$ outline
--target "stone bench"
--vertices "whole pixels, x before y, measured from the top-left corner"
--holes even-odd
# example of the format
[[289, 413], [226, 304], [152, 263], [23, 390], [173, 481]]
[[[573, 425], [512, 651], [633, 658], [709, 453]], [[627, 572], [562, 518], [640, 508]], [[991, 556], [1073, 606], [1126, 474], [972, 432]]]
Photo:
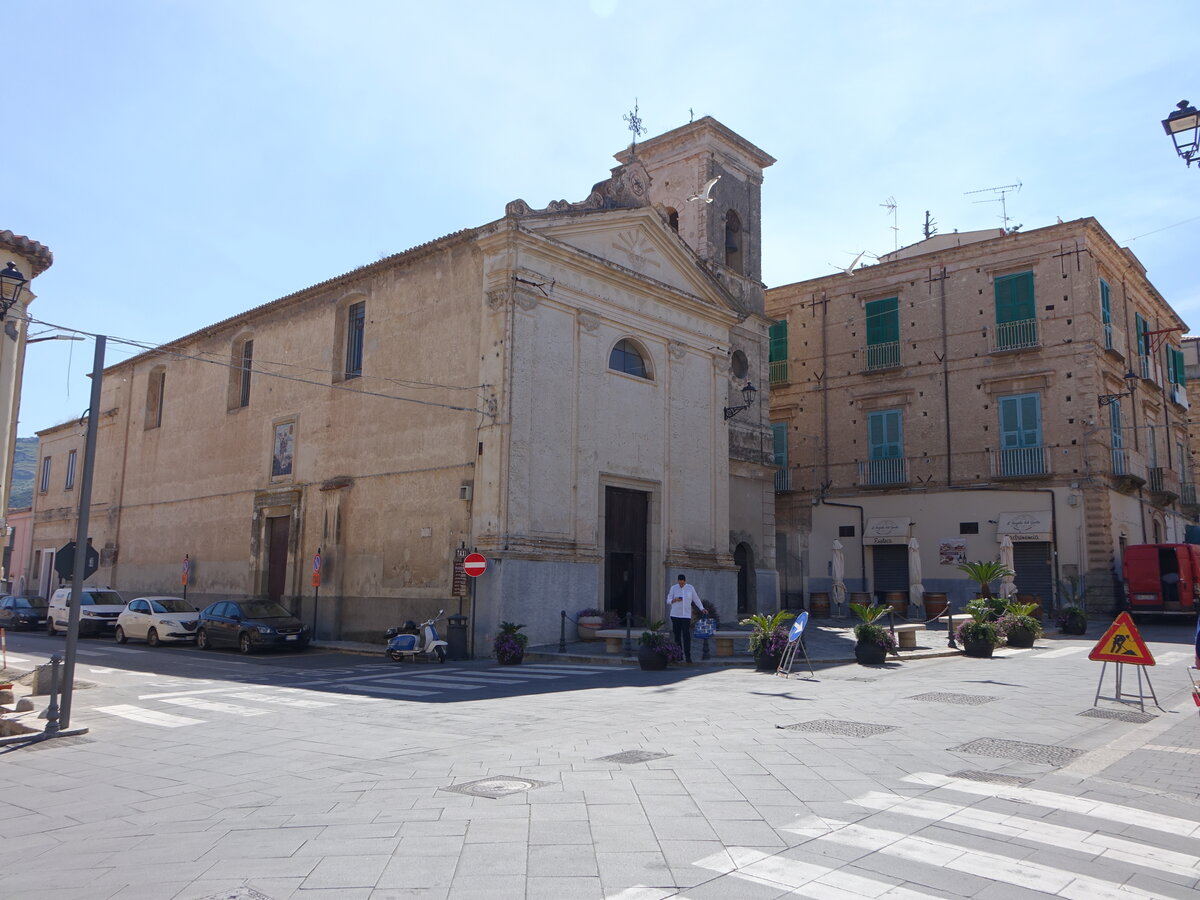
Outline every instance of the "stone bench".
[[897, 638], [899, 649], [916, 649], [916, 633], [919, 631], [925, 631], [927, 626], [923, 623], [918, 624], [903, 624], [895, 625], [894, 628]]
[[[748, 639], [751, 632], [738, 630], [718, 630], [708, 639], [715, 642], [715, 655], [719, 657], [728, 657], [734, 655], [734, 642], [739, 639]], [[606, 653], [622, 653], [627, 632], [624, 628], [619, 629], [600, 629], [596, 631], [596, 636], [606, 642]], [[636, 651], [641, 634], [645, 629], [635, 628], [628, 633]], [[702, 644], [702, 639], [693, 636], [693, 648]]]

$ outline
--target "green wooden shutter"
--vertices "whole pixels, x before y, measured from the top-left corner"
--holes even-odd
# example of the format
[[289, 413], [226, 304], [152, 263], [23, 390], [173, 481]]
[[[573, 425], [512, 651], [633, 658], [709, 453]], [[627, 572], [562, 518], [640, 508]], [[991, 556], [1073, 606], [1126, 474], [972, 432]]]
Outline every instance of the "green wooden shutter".
[[1184, 351], [1180, 350], [1175, 350], [1176, 356], [1176, 369], [1177, 383], [1182, 386], [1186, 386], [1187, 382], [1186, 367], [1186, 359]]
[[788, 464], [787, 431], [787, 423], [772, 423], [771, 427], [773, 435], [773, 465], [780, 468], [786, 468]]
[[770, 327], [769, 335], [770, 339], [769, 354], [769, 362], [786, 361], [788, 357], [788, 332], [786, 320], [781, 320]]
[[1030, 271], [997, 277], [994, 282], [996, 314], [996, 324], [1035, 319], [1034, 274]]
[[868, 413], [869, 458], [873, 460], [898, 458], [903, 456], [903, 440], [901, 414], [901, 410], [885, 410]]
[[897, 342], [899, 338], [898, 307], [898, 298], [893, 297], [869, 302], [865, 304], [867, 346]]

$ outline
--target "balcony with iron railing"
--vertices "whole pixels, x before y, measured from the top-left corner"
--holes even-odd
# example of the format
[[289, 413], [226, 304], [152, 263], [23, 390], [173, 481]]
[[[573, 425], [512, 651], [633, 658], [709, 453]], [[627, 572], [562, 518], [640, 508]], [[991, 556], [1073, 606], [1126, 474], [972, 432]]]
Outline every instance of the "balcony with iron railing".
[[1015, 479], [1044, 477], [1051, 474], [1050, 457], [1047, 448], [1040, 446], [1005, 449], [990, 451], [990, 464], [991, 476], [998, 479]]
[[769, 361], [769, 385], [773, 387], [775, 386], [788, 384], [789, 380], [788, 369], [788, 359], [774, 360]]
[[774, 477], [775, 493], [793, 493], [792, 470], [785, 468], [777, 470]]
[[992, 329], [992, 341], [991, 348], [992, 352], [1001, 352], [1036, 348], [1041, 347], [1036, 319], [1027, 319], [995, 324]]
[[867, 371], [878, 371], [900, 367], [900, 341], [892, 341], [866, 345], [866, 351]]
[[903, 457], [858, 461], [858, 478], [857, 483], [859, 487], [883, 487], [905, 485], [909, 482], [907, 459]]
[[1140, 467], [1140, 463], [1136, 463], [1127, 449], [1121, 448], [1110, 448], [1111, 474], [1115, 489], [1125, 493], [1132, 493], [1147, 484], [1147, 480]]
[[1179, 498], [1181, 488], [1178, 474], [1172, 469], [1164, 467], [1151, 467], [1148, 471], [1148, 483], [1151, 494], [1151, 500], [1155, 505], [1164, 506]]
[[1197, 492], [1195, 483], [1189, 482], [1182, 482], [1180, 485], [1180, 500], [1182, 505], [1194, 507], [1198, 505]]

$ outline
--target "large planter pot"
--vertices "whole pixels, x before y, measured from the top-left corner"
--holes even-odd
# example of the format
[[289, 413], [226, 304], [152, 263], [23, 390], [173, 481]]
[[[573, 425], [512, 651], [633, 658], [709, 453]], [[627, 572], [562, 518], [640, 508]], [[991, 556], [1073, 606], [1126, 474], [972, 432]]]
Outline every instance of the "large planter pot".
[[985, 640], [977, 640], [963, 639], [963, 652], [966, 656], [978, 658], [992, 658], [994, 648], [992, 642]]
[[498, 664], [507, 666], [518, 665], [523, 661], [523, 649], [520, 652], [501, 655], [496, 656]]
[[812, 592], [809, 596], [808, 608], [811, 616], [814, 617], [827, 618], [830, 614], [830, 596], [828, 592]]
[[1086, 620], [1068, 620], [1059, 631], [1063, 634], [1074, 635], [1082, 635], [1086, 633], [1087, 629], [1087, 624]]
[[864, 642], [860, 641], [855, 644], [855, 653], [856, 661], [861, 665], [882, 665], [886, 659], [887, 651], [882, 645], [872, 642]]
[[598, 616], [580, 616], [577, 621], [577, 626], [578, 636], [581, 641], [590, 642], [599, 640], [595, 633], [600, 629], [603, 619]]
[[638, 660], [640, 668], [645, 671], [653, 671], [666, 670], [668, 663], [668, 658], [663, 654], [650, 647], [644, 645], [639, 647], [638, 652]]
[[1035, 634], [1033, 630], [1025, 627], [1017, 626], [1008, 630], [1006, 642], [1009, 647], [1018, 648], [1033, 648], [1035, 640]]
[[945, 615], [948, 608], [948, 598], [946, 593], [928, 592], [923, 594], [926, 618], [933, 619]]
[[764, 653], [762, 653], [755, 657], [755, 666], [758, 671], [769, 671], [774, 673], [778, 668], [782, 656]]

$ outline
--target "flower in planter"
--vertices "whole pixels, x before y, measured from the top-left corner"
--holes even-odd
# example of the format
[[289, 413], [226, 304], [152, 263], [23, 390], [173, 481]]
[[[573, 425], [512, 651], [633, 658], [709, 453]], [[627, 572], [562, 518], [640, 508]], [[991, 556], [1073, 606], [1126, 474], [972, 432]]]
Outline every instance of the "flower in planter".
[[[795, 618], [794, 614], [786, 611], [780, 611], [773, 614], [757, 613], [741, 620], [738, 624], [752, 626], [749, 641], [750, 652], [756, 658], [763, 654], [778, 655], [786, 647], [790, 621]], [[778, 642], [780, 633], [782, 637], [782, 643]]]
[[1039, 620], [1031, 615], [1037, 608], [1037, 603], [1019, 603], [1015, 601], [1010, 601], [1005, 604], [1005, 610], [996, 623], [998, 632], [1002, 638], [1007, 639], [1009, 632], [1018, 629], [1024, 629], [1030, 631], [1036, 639], [1043, 636], [1043, 629]]
[[898, 649], [895, 638], [891, 630], [875, 623], [889, 611], [889, 607], [877, 604], [851, 603], [850, 608], [860, 620], [859, 624], [854, 627], [854, 632], [857, 642], [875, 644], [884, 648], [887, 652], [892, 653]]
[[580, 618], [603, 617], [604, 613], [600, 610], [593, 608], [585, 608], [577, 612], [576, 617], [578, 619]]
[[992, 619], [993, 611], [992, 606], [986, 602], [987, 598], [980, 598], [971, 601], [966, 605], [965, 610], [971, 617], [956, 628], [956, 639], [960, 642], [985, 643], [994, 647], [1000, 642], [1001, 634], [996, 624]]
[[656, 630], [663, 625], [663, 622], [650, 623], [649, 628], [641, 634], [639, 641], [643, 647], [647, 647], [664, 656], [671, 662], [681, 662], [684, 657], [682, 649], [669, 634]]
[[493, 645], [494, 654], [499, 662], [510, 662], [522, 658], [528, 641], [527, 635], [520, 633], [520, 629], [524, 628], [525, 624], [517, 624], [510, 622], [501, 622], [500, 631], [494, 640]]

